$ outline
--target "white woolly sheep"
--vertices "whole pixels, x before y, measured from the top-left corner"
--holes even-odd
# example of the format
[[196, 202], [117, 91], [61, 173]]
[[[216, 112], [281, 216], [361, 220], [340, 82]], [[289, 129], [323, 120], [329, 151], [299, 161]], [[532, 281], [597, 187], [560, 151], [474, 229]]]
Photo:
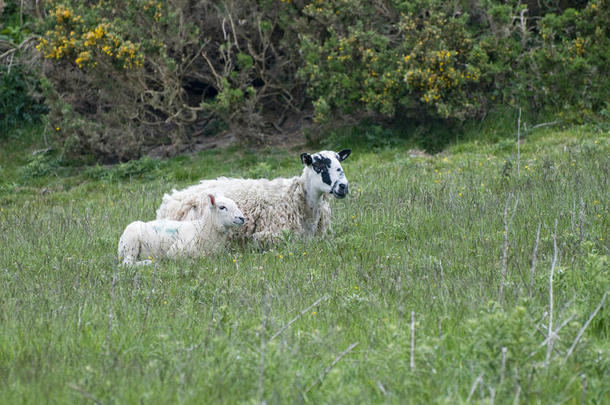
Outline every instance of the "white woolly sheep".
[[171, 195], [165, 194], [161, 205], [157, 211], [157, 219], [189, 220], [200, 218], [205, 209], [205, 205], [200, 205], [201, 196], [209, 192], [220, 192], [234, 200], [247, 217], [247, 224], [233, 233], [232, 237], [242, 240], [252, 238], [258, 242], [273, 242], [285, 231], [291, 231], [302, 237], [309, 238], [325, 234], [330, 228], [331, 210], [328, 201], [329, 193], [338, 198], [344, 198], [348, 193], [348, 182], [343, 171], [341, 164], [352, 152], [349, 148], [336, 153], [332, 151], [322, 151], [312, 155], [305, 153], [301, 154], [301, 161], [305, 166], [301, 175], [290, 178], [262, 179], [241, 179], [221, 177], [215, 180], [203, 180], [198, 184], [179, 191], [173, 190]]
[[202, 216], [198, 220], [186, 221], [156, 220], [147, 222], [137, 221], [128, 225], [120, 238], [118, 248], [118, 255], [126, 265], [151, 263], [150, 259], [136, 262], [136, 259], [148, 257], [158, 259], [165, 257], [197, 257], [217, 252], [221, 250], [228, 236], [229, 228], [243, 226], [246, 219], [233, 200], [210, 192], [204, 199], [208, 202]]

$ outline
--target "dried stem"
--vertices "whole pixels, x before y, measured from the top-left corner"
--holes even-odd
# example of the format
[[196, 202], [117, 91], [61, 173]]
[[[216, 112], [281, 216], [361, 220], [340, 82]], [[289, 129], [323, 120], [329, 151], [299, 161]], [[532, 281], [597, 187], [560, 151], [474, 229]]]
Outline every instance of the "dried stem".
[[472, 386], [468, 396], [466, 402], [470, 402], [470, 400], [476, 389], [478, 385], [482, 380], [482, 378], [483, 374], [480, 374], [475, 380]]
[[90, 400], [96, 404], [103, 404], [103, 402], [98, 399], [81, 387], [80, 387], [75, 384], [71, 383], [66, 383], [67, 387], [72, 389], [76, 391], [82, 395], [84, 397]]
[[325, 295], [316, 301], [312, 304], [303, 310], [296, 316], [292, 319], [279, 330], [269, 338], [269, 342], [276, 338], [278, 336], [283, 332], [302, 316], [314, 307], [318, 305], [321, 301], [328, 299]]
[[415, 339], [415, 316], [414, 311], [411, 311], [411, 340], [410, 361], [410, 371], [413, 372], [414, 370], [415, 365], [414, 361]]
[[440, 277], [441, 281], [441, 289], [440, 287], [441, 297], [443, 302], [443, 306], [445, 303], [445, 292], [448, 296], [448, 291], [445, 283], [444, 276], [444, 272], [442, 264], [443, 263], [439, 260]]
[[114, 316], [114, 310], [113, 305], [114, 307], [115, 293], [115, 288], [117, 281], [117, 271], [115, 267], [112, 282], [110, 302], [110, 306], [108, 316], [108, 322], [107, 331], [104, 344], [106, 348], [106, 354], [109, 355], [110, 345], [109, 341], [111, 333], [113, 328]]
[[500, 380], [500, 386], [503, 382], [505, 374], [506, 358], [507, 353], [507, 349], [506, 347], [502, 347], [501, 351], [502, 353], [501, 369]]
[[539, 242], [541, 226], [541, 222], [538, 223], [535, 244], [533, 249], [532, 258], [530, 273], [530, 296], [533, 292], [534, 284], [535, 270], [537, 262], [537, 254]]
[[260, 354], [259, 375], [258, 388], [259, 398], [259, 402], [263, 403], [264, 388], [263, 385], [264, 376], [265, 356], [265, 349], [266, 345], [265, 338], [265, 331], [269, 308], [268, 307], [269, 296], [267, 292], [263, 305], [263, 311], [261, 323], [261, 335]]
[[553, 257], [551, 265], [551, 269], [549, 277], [549, 317], [547, 337], [548, 338], [547, 351], [545, 361], [545, 366], [549, 364], [553, 346], [554, 337], [554, 333], [552, 328], [553, 318], [553, 278], [556, 265], [557, 257], [557, 243], [556, 239], [557, 229], [557, 220], [556, 218], [553, 236], [553, 244], [554, 250]]
[[[564, 320], [560, 325], [556, 327], [552, 335], [550, 335], [554, 338], [557, 337], [559, 331], [572, 320], [575, 316], [574, 314]], [[550, 338], [548, 335], [545, 340], [537, 347], [540, 348], [548, 344], [548, 342]], [[531, 356], [536, 353], [534, 352], [529, 355]]]
[[517, 130], [517, 174], [519, 177], [520, 173], [520, 129], [521, 111], [521, 107], [519, 107], [518, 121]]
[[583, 373], [581, 377], [582, 377], [582, 388], [581, 399], [580, 404], [583, 405], [586, 403], [586, 397], [587, 385], [587, 381], [586, 374]]
[[573, 343], [569, 349], [564, 360], [564, 361], [568, 359], [570, 355], [571, 355], [586, 329], [599, 310], [601, 309], [605, 301], [608, 292], [605, 292], [599, 304], [579, 331]]
[[555, 125], [559, 123], [559, 121], [551, 121], [553, 122], [548, 122], [535, 125], [528, 130], [532, 130], [540, 127], [549, 126]]
[[305, 393], [309, 392], [315, 385], [322, 382], [326, 374], [346, 355], [357, 346], [358, 346], [359, 342], [356, 342], [351, 344], [348, 348], [338, 355], [331, 364], [327, 367], [325, 369], [320, 375], [316, 381], [305, 390]]
[[521, 386], [519, 385], [517, 385], [517, 388], [515, 396], [513, 403], [513, 405], [518, 405], [519, 403], [519, 399], [521, 391]]
[[146, 330], [148, 316], [150, 307], [150, 302], [151, 298], [154, 293], [155, 279], [157, 268], [157, 263], [155, 263], [154, 266], [152, 275], [151, 280], [151, 288], [148, 295], [146, 299], [146, 309], [143, 321], [142, 332], [142, 333]]
[[503, 302], [504, 294], [504, 285], [506, 280], [507, 274], [507, 264], [509, 243], [508, 238], [508, 223], [507, 219], [508, 207], [510, 199], [513, 194], [509, 194], [507, 198], [505, 206], [503, 215], [504, 237], [502, 257], [501, 266], [501, 277], [499, 295], [498, 301], [501, 303]]

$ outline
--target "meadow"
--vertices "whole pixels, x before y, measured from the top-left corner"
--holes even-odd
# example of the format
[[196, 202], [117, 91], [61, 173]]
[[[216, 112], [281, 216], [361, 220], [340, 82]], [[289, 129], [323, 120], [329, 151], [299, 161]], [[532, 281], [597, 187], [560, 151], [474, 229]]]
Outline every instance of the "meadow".
[[70, 168], [61, 166], [43, 151], [33, 155], [27, 132], [0, 145], [0, 403], [452, 403], [606, 403], [610, 400], [609, 207], [610, 136], [607, 128], [587, 125], [564, 128], [554, 126], [524, 131], [518, 153], [514, 137], [494, 137], [489, 133], [450, 145], [434, 156], [414, 152], [409, 140], [376, 143], [365, 137], [336, 136], [311, 149], [352, 147], [352, 156], [342, 164], [350, 183], [350, 194], [345, 200], [333, 200], [333, 233], [322, 239], [301, 242], [288, 234], [274, 247], [263, 251], [252, 245], [232, 246], [227, 253], [196, 260], [160, 261], [149, 267], [127, 268], [119, 266], [116, 254], [118, 238], [129, 221], [153, 219], [163, 193], [220, 175], [251, 177], [295, 176], [301, 172], [300, 150], [245, 151], [235, 148], [207, 151], [162, 161], [147, 158], [111, 167]]

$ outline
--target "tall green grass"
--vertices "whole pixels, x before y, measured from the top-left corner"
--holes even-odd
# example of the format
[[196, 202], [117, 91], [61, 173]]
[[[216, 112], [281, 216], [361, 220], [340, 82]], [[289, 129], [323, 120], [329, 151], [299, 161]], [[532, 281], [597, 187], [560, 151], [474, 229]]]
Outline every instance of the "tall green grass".
[[[236, 246], [214, 258], [157, 262], [151, 267], [125, 268], [118, 266], [116, 251], [119, 236], [130, 221], [152, 219], [164, 192], [216, 175], [251, 176], [295, 175], [301, 171], [297, 152], [246, 153], [235, 150], [204, 153], [163, 162], [143, 162], [140, 167], [96, 168], [68, 175], [33, 177], [0, 163], [9, 175], [0, 184], [0, 394], [1, 403], [211, 403], [264, 402], [273, 403], [458, 403], [462, 402], [509, 403], [605, 403], [609, 399], [610, 323], [608, 300], [596, 311], [610, 288], [608, 269], [608, 183], [610, 142], [607, 132], [581, 127], [564, 130], [536, 130], [526, 136], [517, 162], [514, 141], [460, 143], [435, 156], [411, 157], [406, 143], [356, 148], [344, 165], [352, 193], [346, 200], [333, 200], [333, 234], [323, 239], [299, 241], [289, 235], [271, 250], [259, 251], [253, 246]], [[546, 341], [550, 315], [551, 268], [553, 268], [551, 329], [556, 331], [551, 347]]]

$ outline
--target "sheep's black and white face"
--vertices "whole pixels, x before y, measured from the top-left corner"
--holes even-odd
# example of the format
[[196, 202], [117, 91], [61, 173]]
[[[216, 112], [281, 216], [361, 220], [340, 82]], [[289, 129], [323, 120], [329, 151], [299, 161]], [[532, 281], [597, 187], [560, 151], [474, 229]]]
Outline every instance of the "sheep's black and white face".
[[211, 209], [215, 210], [220, 224], [226, 228], [242, 226], [245, 221], [244, 215], [232, 199], [222, 196], [210, 194], [207, 196], [210, 200]]
[[321, 192], [328, 193], [332, 193], [335, 198], [343, 198], [349, 193], [348, 182], [342, 168], [341, 164], [351, 153], [351, 149], [344, 149], [339, 152], [329, 151], [322, 151], [312, 155], [305, 153], [301, 154], [301, 159], [304, 164], [316, 174], [308, 178], [315, 184], [309, 184]]

